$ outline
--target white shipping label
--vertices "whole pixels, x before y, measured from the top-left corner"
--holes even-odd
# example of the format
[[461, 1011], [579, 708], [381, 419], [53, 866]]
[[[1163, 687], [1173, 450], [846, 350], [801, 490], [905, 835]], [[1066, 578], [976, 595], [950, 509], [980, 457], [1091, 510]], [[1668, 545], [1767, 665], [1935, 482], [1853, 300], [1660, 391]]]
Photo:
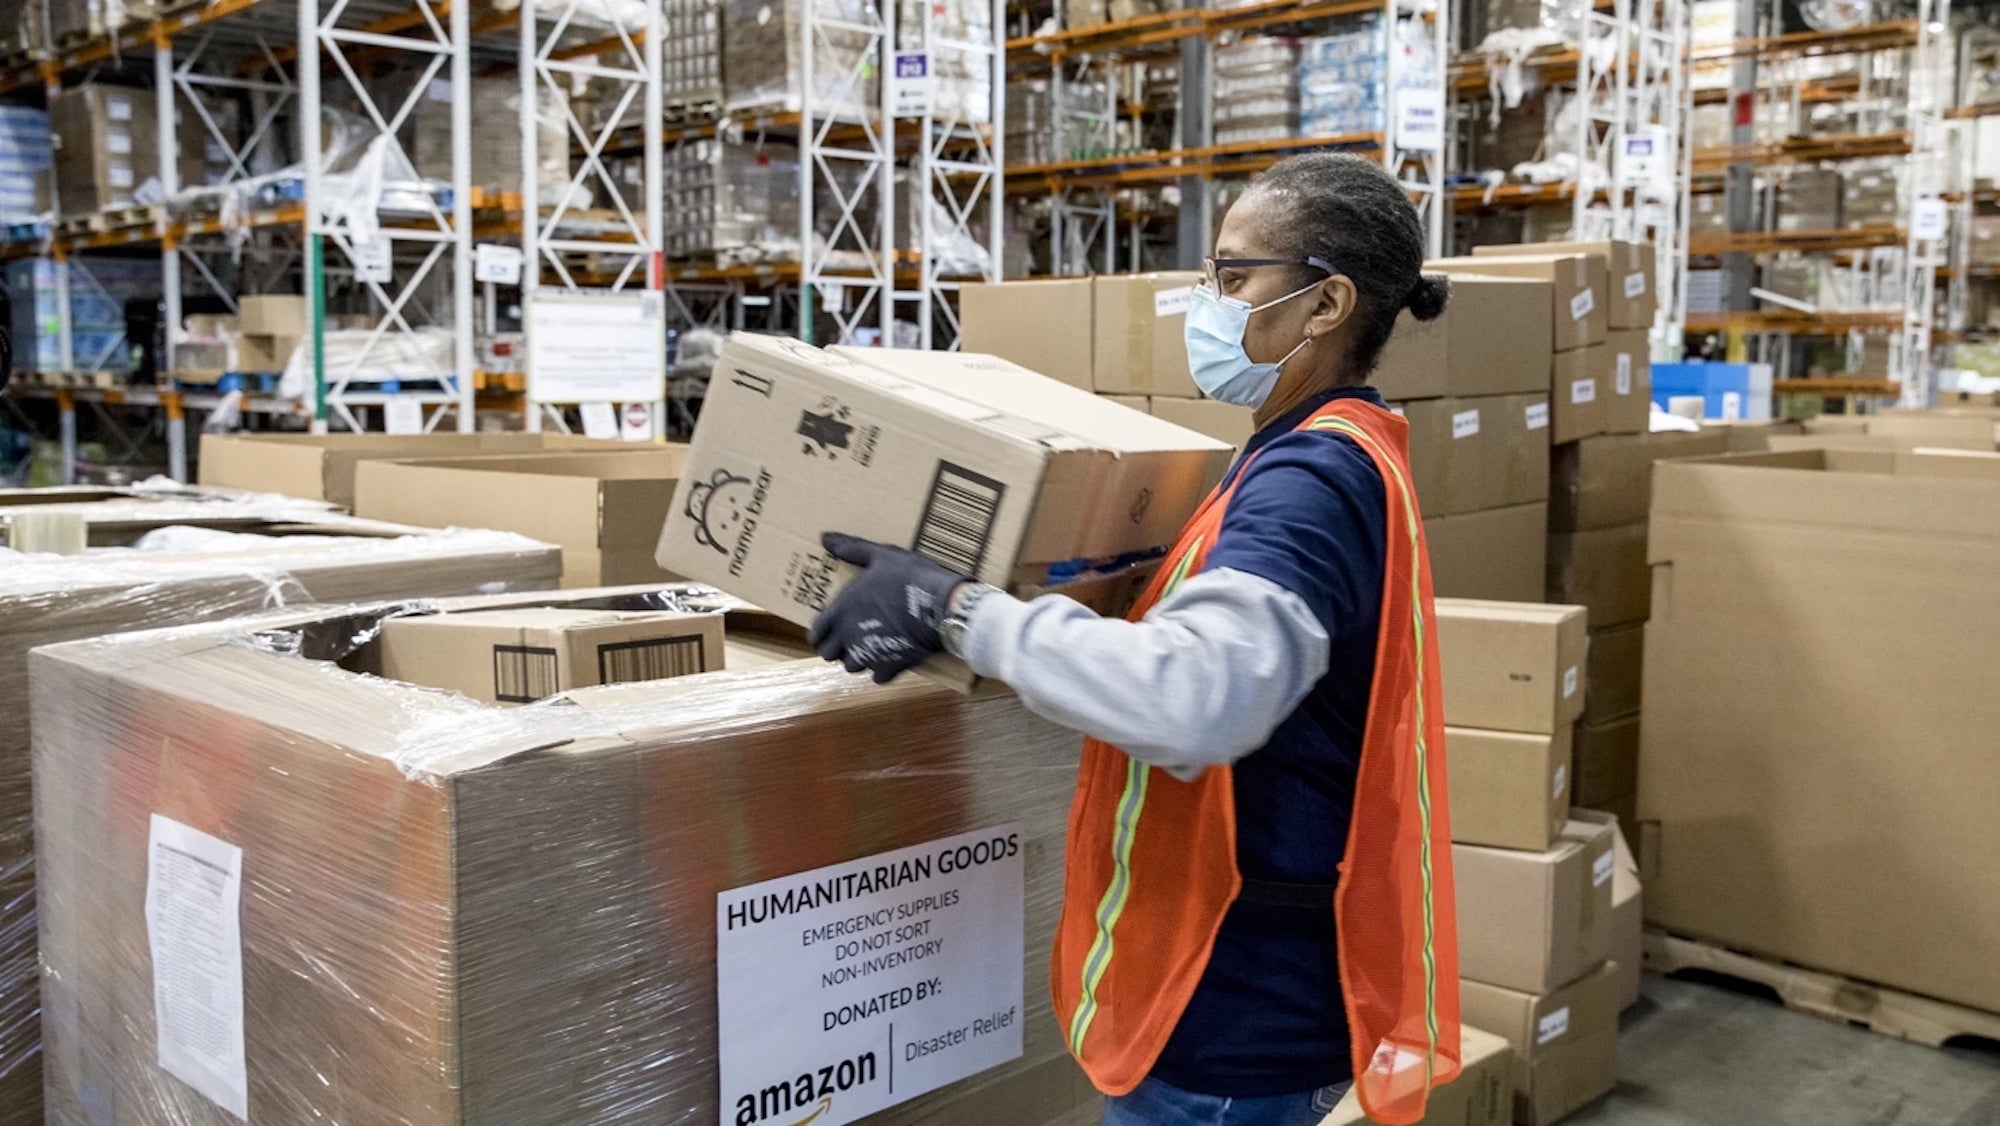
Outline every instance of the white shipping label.
[[1574, 295], [1570, 303], [1570, 309], [1573, 320], [1582, 320], [1590, 315], [1595, 308], [1594, 291], [1589, 289], [1585, 289]]
[[616, 439], [619, 435], [619, 420], [614, 406], [608, 402], [587, 402], [580, 405], [584, 430], [586, 437], [597, 439]]
[[1538, 402], [1525, 407], [1524, 412], [1526, 429], [1532, 431], [1544, 428], [1549, 425], [1549, 405], [1545, 402]]
[[1554, 772], [1551, 789], [1551, 800], [1559, 800], [1565, 792], [1567, 779], [1567, 764], [1558, 764]]
[[1912, 234], [1915, 239], [1932, 240], [1943, 238], [1947, 228], [1947, 212], [1945, 202], [1937, 199], [1925, 199], [1917, 202], [1913, 210]]
[[134, 172], [130, 164], [116, 163], [107, 166], [107, 181], [113, 188], [131, 188], [134, 183]]
[[389, 398], [384, 406], [385, 428], [390, 435], [416, 435], [424, 432], [424, 417], [423, 406], [419, 401], [403, 397]]
[[1461, 439], [1477, 435], [1480, 428], [1480, 412], [1476, 408], [1455, 413], [1452, 417], [1452, 434], [1454, 439]]
[[1742, 394], [1734, 391], [1725, 391], [1722, 395], [1722, 419], [1731, 421], [1742, 419]]
[[1157, 291], [1154, 296], [1154, 312], [1156, 318], [1185, 315], [1188, 311], [1193, 287], [1190, 285]]
[[1628, 273], [1624, 282], [1624, 289], [1625, 295], [1628, 299], [1640, 297], [1646, 292], [1646, 275], [1642, 270]]
[[107, 119], [113, 121], [130, 121], [133, 117], [133, 104], [130, 97], [114, 95], [106, 97], [104, 105]]
[[1568, 699], [1574, 696], [1579, 687], [1580, 676], [1577, 666], [1571, 666], [1566, 668], [1563, 675], [1562, 690], [1563, 698]]
[[1593, 402], [1595, 398], [1595, 381], [1593, 377], [1574, 381], [1571, 386], [1571, 400], [1573, 404], [1583, 404]]
[[126, 155], [132, 152], [133, 145], [130, 133], [122, 129], [110, 129], [105, 132], [105, 149], [107, 153], [115, 155]]
[[1537, 1025], [1537, 1045], [1545, 1044], [1566, 1034], [1569, 1027], [1570, 1008], [1566, 1006], [1540, 1018]]
[[388, 237], [377, 236], [373, 238], [357, 238], [353, 241], [351, 258], [356, 281], [384, 283], [392, 280], [392, 242]]
[[1627, 396], [1631, 394], [1632, 388], [1632, 358], [1630, 353], [1620, 352], [1616, 357], [1615, 391], [1619, 396]]
[[1615, 852], [1607, 851], [1594, 862], [1593, 869], [1593, 886], [1601, 886], [1612, 878], [1616, 862]]
[[475, 267], [474, 276], [476, 281], [510, 285], [519, 285], [523, 264], [523, 255], [520, 248], [501, 244], [480, 243], [475, 246]]
[[247, 1121], [247, 1084], [243, 1010], [240, 917], [242, 849], [155, 813], [151, 818], [145, 913], [151, 957], [157, 1033], [157, 1065], [238, 1118]]
[[1015, 822], [717, 894], [717, 1030], [721, 1122], [835, 1126], [853, 1121], [1022, 1056], [1024, 945], [1024, 832]]

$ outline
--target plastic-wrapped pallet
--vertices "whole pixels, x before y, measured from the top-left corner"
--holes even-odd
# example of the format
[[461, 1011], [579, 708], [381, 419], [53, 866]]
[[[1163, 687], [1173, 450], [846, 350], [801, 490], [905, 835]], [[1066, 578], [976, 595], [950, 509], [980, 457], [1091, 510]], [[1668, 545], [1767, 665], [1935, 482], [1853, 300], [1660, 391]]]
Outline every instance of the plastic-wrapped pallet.
[[1587, 5], [1583, 0], [1486, 0], [1487, 32], [1509, 29], [1555, 31], [1571, 41], [1577, 37]]
[[[921, 50], [928, 41], [932, 46], [929, 52], [932, 116], [940, 122], [970, 124], [990, 121], [992, 110], [991, 59], [968, 48], [989, 48], [993, 40], [991, 5], [983, 0], [898, 0], [897, 39], [899, 50]], [[925, 23], [927, 10], [929, 22], [927, 41]]]
[[[722, 13], [725, 110], [730, 113], [803, 110], [806, 102], [804, 53], [807, 49], [806, 0], [725, 0]], [[880, 113], [880, 38], [858, 28], [823, 25], [811, 35], [812, 105], [816, 114], [863, 118]], [[880, 21], [873, 0], [815, 0], [822, 20], [853, 25], [871, 25]]]
[[1046, 80], [1010, 81], [1006, 87], [1005, 140], [1005, 158], [1008, 165], [1043, 165], [1059, 159], [1054, 141], [1053, 107], [1050, 86]]
[[[492, 192], [520, 193], [523, 182], [521, 162], [521, 95], [519, 75], [509, 72], [472, 80], [470, 184]], [[450, 183], [452, 171], [451, 118], [453, 91], [449, 79], [432, 80], [412, 115], [414, 133], [409, 151], [416, 173], [426, 179]], [[569, 133], [562, 96], [538, 82], [535, 130], [537, 142], [536, 184], [542, 206], [552, 205], [570, 177]], [[570, 202], [570, 208], [590, 207], [588, 181]]]
[[53, 47], [58, 49], [76, 45], [84, 39], [104, 36], [128, 24], [152, 19], [157, 8], [153, 0], [44, 0], [39, 6], [45, 9], [46, 30]]
[[796, 146], [771, 141], [762, 145], [711, 138], [686, 142], [667, 153], [663, 166], [662, 199], [667, 253], [678, 256], [715, 254], [730, 261], [790, 261], [799, 258], [799, 200], [801, 173]]
[[[437, 596], [509, 589], [532, 590], [554, 587], [560, 572], [560, 554], [552, 547], [506, 533], [421, 531], [333, 515], [324, 506], [291, 498], [187, 491], [159, 496], [75, 503], [95, 544], [128, 542], [142, 533], [186, 521], [290, 533], [246, 547], [243, 538], [230, 537], [221, 552], [149, 552], [100, 548], [85, 556], [14, 556], [0, 548], [0, 709], [15, 722], [0, 725], [0, 1126], [42, 1124], [42, 1075], [44, 1037], [37, 988], [36, 871], [29, 806], [28, 651], [37, 646], [119, 632], [216, 619], [319, 598]], [[59, 1047], [61, 1033], [73, 1032], [78, 1010], [60, 1008], [60, 1001], [48, 1010], [47, 1043]], [[53, 512], [73, 506], [37, 503], [35, 511]], [[5, 519], [10, 498], [0, 496], [0, 521]], [[120, 1101], [118, 1116], [138, 1109]]]
[[[352, 671], [367, 667], [384, 619], [423, 607], [373, 605], [194, 626], [40, 650], [33, 659], [34, 740], [46, 941], [51, 1123], [85, 1123], [87, 1105], [114, 1105], [122, 1123], [182, 1126], [318, 1121], [440, 1126], [799, 1121], [844, 1105], [880, 1126], [1025, 1126], [1094, 1122], [1102, 1105], [1068, 1057], [1043, 984], [1060, 901], [1065, 829], [1079, 740], [1005, 697], [968, 697], [913, 676], [883, 688], [816, 661], [584, 690], [514, 709]], [[225, 988], [205, 1070], [187, 1056], [185, 972]], [[230, 920], [213, 953], [147, 926], [147, 905], [188, 910], [178, 921]], [[798, 1058], [764, 1028], [797, 1021]]]
[[662, 14], [667, 36], [662, 43], [662, 99], [670, 116], [704, 117], [719, 111], [723, 100], [721, 29], [722, 14], [718, 0], [666, 0]]
[[0, 224], [30, 223], [52, 210], [52, 149], [48, 114], [32, 107], [0, 106]]
[[1386, 43], [1380, 18], [1373, 14], [1355, 20], [1351, 28], [1332, 34], [1301, 39], [1297, 63], [1299, 94], [1300, 136], [1315, 138], [1381, 132], [1385, 121]]
[[1215, 89], [1214, 140], [1217, 144], [1283, 139], [1298, 136], [1299, 116], [1298, 42], [1282, 37], [1254, 37], [1215, 49], [1213, 59]]
[[[69, 260], [71, 369], [83, 371], [120, 370], [131, 367], [131, 353], [126, 341], [125, 303], [130, 300], [158, 300], [163, 289], [158, 260], [89, 257]], [[60, 353], [62, 319], [56, 284], [57, 262], [49, 258], [20, 259], [7, 264], [6, 275], [13, 313], [14, 362], [21, 370], [45, 372], [63, 370]]]

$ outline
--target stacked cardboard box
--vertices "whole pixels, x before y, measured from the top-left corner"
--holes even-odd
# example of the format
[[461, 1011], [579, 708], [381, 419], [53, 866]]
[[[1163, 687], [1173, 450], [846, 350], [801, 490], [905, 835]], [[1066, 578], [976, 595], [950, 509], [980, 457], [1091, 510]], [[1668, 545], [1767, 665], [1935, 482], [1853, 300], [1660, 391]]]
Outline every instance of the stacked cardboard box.
[[[324, 506], [283, 498], [201, 493], [134, 495], [85, 490], [50, 490], [0, 495], [0, 524], [22, 509], [72, 514], [86, 524], [92, 556], [12, 558], [0, 565], [0, 712], [14, 721], [0, 726], [0, 1123], [13, 1126], [42, 1123], [42, 1055], [37, 983], [35, 866], [30, 811], [28, 653], [33, 647], [120, 632], [214, 620], [288, 602], [470, 594], [483, 589], [542, 589], [555, 584], [558, 561], [553, 547], [498, 533], [434, 533], [331, 515]], [[48, 1033], [53, 1041], [76, 1011], [50, 1007]], [[175, 542], [144, 552], [129, 546], [149, 535], [148, 548], [170, 535]]]
[[278, 433], [265, 432], [232, 435], [204, 434], [200, 448], [199, 481], [205, 486], [270, 493], [326, 502], [344, 509], [354, 508], [356, 466], [370, 460], [437, 458], [501, 454], [628, 451], [647, 448], [614, 440], [592, 439], [568, 434], [507, 432], [437, 433], [419, 435]]
[[1446, 596], [1532, 601], [1540, 599], [1547, 514], [1547, 462], [1552, 415], [1547, 389], [1552, 337], [1549, 286], [1538, 281], [1499, 277], [1456, 277], [1444, 315], [1427, 323], [1403, 313], [1370, 381], [1411, 421], [1411, 469], [1424, 517], [1435, 591]]
[[1649, 554], [1657, 597], [1645, 641], [1646, 720], [1639, 770], [1648, 921], [1678, 932], [1869, 983], [1989, 1012], [2000, 1011], [2000, 985], [1990, 957], [1967, 953], [2000, 948], [2000, 898], [1967, 889], [1990, 884], [1991, 858], [2000, 854], [1993, 795], [2000, 792], [1999, 695], [1987, 690], [2000, 614], [1991, 592], [2000, 574], [2000, 453], [1818, 449], [1669, 462], [1656, 467]]
[[[1617, 1015], [1638, 958], [1636, 926], [1614, 924], [1613, 885], [1619, 868], [1618, 831], [1610, 815], [1570, 809], [1569, 731], [1585, 703], [1581, 672], [1587, 620], [1581, 608], [1442, 599], [1436, 606], [1452, 784], [1450, 803], [1458, 916], [1462, 1014], [1467, 1023], [1505, 1036], [1516, 1054], [1514, 1121], [1529, 1126], [1549, 1124], [1610, 1090], [1616, 1081]], [[1613, 949], [1614, 932], [1626, 946]]]
[[[469, 1126], [583, 1122], [668, 1107], [685, 1119], [796, 1121], [831, 1100], [888, 1126], [947, 1121], [982, 1126], [1093, 1122], [1102, 1102], [1068, 1058], [1042, 982], [1057, 911], [1076, 737], [1004, 697], [970, 698], [912, 677], [883, 689], [820, 662], [574, 691], [551, 703], [508, 709], [357, 671], [380, 661], [400, 605], [289, 614], [37, 652], [34, 660], [37, 796], [45, 869], [52, 1120], [81, 1121], [107, 1090], [131, 1122], [344, 1121]], [[876, 903], [926, 925], [894, 939], [901, 957], [848, 978], [833, 936]], [[765, 1060], [753, 1050], [789, 1021], [815, 1050], [811, 1098], [793, 1098], [799, 1059]], [[202, 945], [149, 924], [148, 902], [182, 908], [176, 922], [230, 921]], [[724, 921], [721, 897], [788, 917], [748, 935]], [[806, 874], [904, 849], [923, 859], [796, 882]], [[755, 888], [772, 879], [825, 894], [777, 906]], [[879, 1046], [891, 1019], [898, 1037], [895, 1087]], [[762, 998], [741, 993], [744, 964], [772, 983]], [[803, 816], [831, 810], [871, 810], [872, 816]], [[190, 998], [190, 980], [217, 987]], [[190, 850], [213, 864], [183, 866]]]

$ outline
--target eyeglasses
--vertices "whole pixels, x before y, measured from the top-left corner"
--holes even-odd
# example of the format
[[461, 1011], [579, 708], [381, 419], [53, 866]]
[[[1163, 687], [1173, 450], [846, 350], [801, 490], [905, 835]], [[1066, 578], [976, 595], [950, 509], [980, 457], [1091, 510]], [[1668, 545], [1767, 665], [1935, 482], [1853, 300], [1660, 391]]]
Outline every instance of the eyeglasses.
[[1309, 256], [1303, 259], [1283, 258], [1220, 258], [1207, 255], [1204, 259], [1204, 281], [1213, 289], [1220, 293], [1219, 271], [1223, 269], [1240, 269], [1285, 266], [1316, 268], [1330, 276], [1340, 273], [1327, 260], [1316, 256]]

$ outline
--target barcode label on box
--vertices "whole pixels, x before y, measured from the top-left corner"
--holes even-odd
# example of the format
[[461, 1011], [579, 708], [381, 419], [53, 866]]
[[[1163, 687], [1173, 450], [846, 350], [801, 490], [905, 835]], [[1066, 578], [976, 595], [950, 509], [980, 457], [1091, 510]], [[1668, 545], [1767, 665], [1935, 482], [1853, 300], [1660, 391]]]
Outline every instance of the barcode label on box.
[[1191, 301], [1192, 286], [1184, 286], [1156, 292], [1154, 296], [1154, 310], [1156, 318], [1182, 315], [1187, 312]]
[[557, 689], [557, 651], [551, 648], [510, 645], [495, 645], [493, 650], [494, 670], [494, 696], [497, 701], [513, 703], [531, 703], [554, 694]]
[[649, 639], [600, 645], [598, 649], [599, 682], [605, 685], [672, 678], [702, 672], [704, 667], [704, 643], [700, 636]]
[[1632, 358], [1630, 353], [1620, 352], [1616, 357], [1617, 366], [1615, 380], [1616, 393], [1621, 396], [1631, 395], [1632, 387]]
[[1595, 382], [1593, 377], [1574, 381], [1571, 386], [1571, 400], [1573, 404], [1581, 404], [1593, 402], [1595, 398]]
[[1646, 277], [1643, 271], [1629, 273], [1626, 277], [1624, 283], [1625, 294], [1627, 298], [1636, 298], [1644, 294], [1646, 290]]
[[1593, 886], [1601, 886], [1612, 878], [1616, 861], [1614, 852], [1607, 851], [1594, 862], [1593, 869]]
[[920, 523], [913, 550], [964, 576], [978, 574], [1006, 488], [1005, 484], [949, 462], [940, 462]]
[[1532, 431], [1547, 427], [1549, 423], [1549, 408], [1547, 402], [1538, 402], [1527, 406], [1524, 411], [1526, 429]]
[[1554, 772], [1551, 790], [1551, 800], [1559, 800], [1565, 792], [1567, 777], [1567, 764], [1558, 764]]
[[128, 96], [108, 96], [105, 100], [105, 111], [107, 119], [113, 121], [130, 121], [133, 117], [133, 103]]
[[1452, 434], [1454, 439], [1461, 439], [1477, 435], [1480, 428], [1480, 413], [1476, 408], [1455, 413], [1452, 418]]
[[1573, 297], [1570, 304], [1570, 308], [1573, 320], [1581, 320], [1589, 316], [1595, 307], [1594, 296], [1594, 290], [1584, 289]]
[[113, 188], [131, 188], [134, 183], [134, 171], [130, 165], [118, 163], [107, 166], [107, 181]]
[[1575, 666], [1570, 666], [1565, 671], [1563, 677], [1563, 697], [1567, 699], [1573, 697], [1579, 686], [1579, 669]]
[[131, 135], [126, 130], [118, 129], [110, 129], [105, 132], [105, 149], [107, 153], [118, 155], [131, 154], [133, 146]]
[[1537, 1025], [1537, 1045], [1545, 1044], [1566, 1034], [1569, 1026], [1570, 1008], [1566, 1006], [1540, 1018]]

